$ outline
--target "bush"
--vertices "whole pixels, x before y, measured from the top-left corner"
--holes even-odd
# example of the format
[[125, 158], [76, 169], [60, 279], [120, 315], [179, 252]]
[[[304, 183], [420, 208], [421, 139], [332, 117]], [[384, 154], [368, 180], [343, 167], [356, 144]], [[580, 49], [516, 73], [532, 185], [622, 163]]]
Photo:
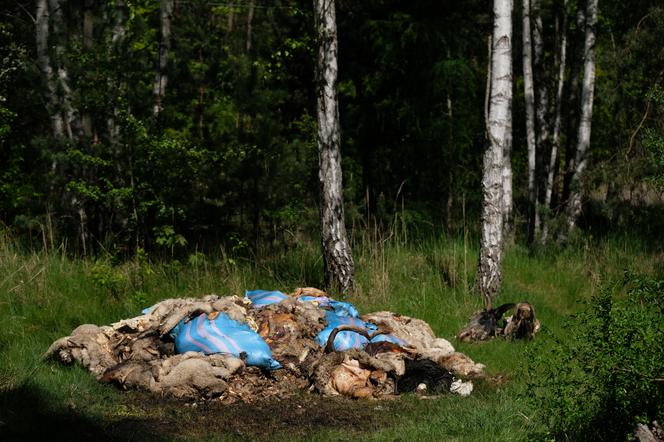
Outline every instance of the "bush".
[[[562, 339], [554, 336], [551, 340], [540, 340], [538, 345], [530, 348], [535, 363], [530, 365], [529, 382], [529, 396], [541, 413], [550, 438], [565, 440], [625, 440], [633, 431], [636, 423], [647, 423], [664, 418], [664, 281], [627, 273], [619, 283], [604, 287], [591, 301], [581, 314], [571, 318], [567, 335]], [[549, 348], [543, 348], [542, 342], [549, 342]]]

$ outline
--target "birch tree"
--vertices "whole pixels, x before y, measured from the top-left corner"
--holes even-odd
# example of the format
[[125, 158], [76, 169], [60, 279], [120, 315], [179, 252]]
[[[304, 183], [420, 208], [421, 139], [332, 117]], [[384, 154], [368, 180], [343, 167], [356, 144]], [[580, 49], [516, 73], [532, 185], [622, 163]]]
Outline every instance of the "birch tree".
[[[94, 4], [94, 0], [84, 0], [83, 5], [83, 49], [88, 53], [92, 52], [94, 40], [94, 13], [93, 8]], [[81, 124], [83, 135], [87, 138], [91, 138], [93, 135], [92, 117], [87, 109], [83, 108], [81, 112]]]
[[81, 126], [78, 112], [74, 105], [74, 93], [70, 85], [69, 74], [65, 62], [66, 43], [65, 26], [62, 8], [61, 0], [49, 0], [49, 6], [51, 13], [51, 24], [54, 36], [54, 43], [57, 66], [57, 82], [64, 119], [65, 133], [70, 140], [74, 140], [79, 138], [81, 134]]
[[252, 27], [255, 9], [255, 0], [250, 0], [249, 2], [247, 16], [246, 46], [245, 44], [245, 48], [247, 53], [251, 52], [252, 46]]
[[325, 274], [325, 283], [327, 287], [339, 290], [344, 293], [354, 289], [354, 268], [350, 246], [346, 237], [342, 191], [342, 176], [340, 150], [340, 131], [337, 95], [338, 86], [337, 79], [337, 33], [334, 0], [314, 0], [314, 14], [318, 40], [318, 56], [316, 68], [317, 108], [320, 196], [321, 194], [320, 211], [320, 225]]
[[494, 0], [493, 6], [494, 16], [494, 25], [492, 43], [490, 94], [488, 118], [488, 129], [489, 145], [484, 154], [482, 186], [483, 198], [479, 261], [475, 284], [475, 288], [483, 298], [487, 309], [491, 308], [493, 298], [498, 295], [501, 287], [502, 273], [501, 269], [503, 236], [503, 183], [502, 174], [504, 167], [504, 150], [511, 137], [508, 133], [511, 128], [512, 76], [512, 22], [511, 18], [512, 8], [512, 0]]
[[171, 47], [171, 24], [174, 4], [174, 0], [160, 0], [160, 37], [157, 68], [153, 89], [154, 104], [153, 109], [153, 115], [158, 116], [163, 110], [164, 102], [168, 80], [168, 76], [166, 71], [168, 64], [168, 60]]
[[512, 150], [512, 121], [510, 117], [506, 130], [505, 137], [505, 142], [503, 146], [503, 166], [502, 171], [503, 199], [503, 229], [504, 243], [508, 245], [514, 242], [515, 229], [513, 213], [513, 174], [511, 158]]
[[540, 0], [531, 0], [532, 29], [534, 72], [536, 95], [535, 115], [537, 120], [535, 156], [535, 174], [532, 228], [533, 238], [540, 232], [541, 220], [539, 200], [540, 196], [540, 186], [544, 181], [546, 164], [543, 160], [548, 148], [550, 130], [549, 113], [549, 91], [545, 66], [544, 47], [543, 25]]
[[36, 4], [35, 27], [35, 35], [37, 59], [37, 63], [42, 75], [44, 83], [46, 87], [47, 103], [47, 109], [50, 117], [53, 136], [56, 138], [62, 138], [65, 132], [64, 125], [64, 120], [61, 113], [57, 91], [57, 83], [55, 76], [49, 51], [49, 22], [50, 14], [48, 0], [37, 0]]
[[548, 116], [549, 108], [549, 97], [548, 84], [546, 80], [546, 73], [544, 51], [544, 43], [543, 26], [540, 0], [531, 0], [531, 5], [532, 35], [534, 70], [536, 93], [537, 142], [538, 149], [539, 153], [545, 150], [545, 144], [549, 141], [550, 125]]
[[[119, 104], [121, 91], [125, 88], [121, 81], [121, 73], [116, 71], [109, 73], [108, 83], [109, 89], [113, 95], [111, 100], [113, 104], [112, 111], [108, 116], [106, 120], [110, 143], [116, 157], [120, 158], [120, 126], [117, 124], [120, 114]], [[119, 59], [121, 55], [121, 49], [125, 39], [125, 5], [124, 0], [116, 0], [114, 11], [114, 23], [111, 30], [111, 44], [107, 54], [110, 60]]]
[[582, 197], [581, 178], [587, 164], [587, 153], [590, 143], [595, 77], [595, 31], [597, 19], [598, 0], [588, 0], [586, 11], [584, 52], [584, 68], [581, 95], [581, 109], [578, 128], [577, 145], [569, 187], [569, 198], [566, 209], [567, 226], [569, 231], [573, 230], [581, 211]]
[[567, 96], [566, 101], [568, 105], [566, 120], [565, 172], [562, 193], [560, 199], [562, 203], [566, 204], [569, 200], [571, 178], [574, 172], [575, 166], [575, 154], [578, 142], [578, 132], [580, 117], [580, 78], [584, 61], [585, 54], [584, 50], [585, 38], [586, 10], [577, 1], [577, 6], [575, 22], [575, 29], [573, 34], [570, 48], [572, 56], [570, 66]]
[[536, 225], [536, 209], [537, 203], [536, 180], [536, 159], [537, 145], [535, 123], [535, 97], [532, 58], [532, 36], [530, 12], [530, 0], [522, 0], [522, 14], [523, 28], [522, 32], [523, 54], [524, 96], [525, 102], [525, 110], [528, 169], [528, 199], [529, 203], [528, 218], [528, 236], [530, 241], [533, 237]]
[[[555, 113], [551, 149], [548, 163], [547, 174], [544, 184], [544, 206], [550, 214], [552, 199], [556, 167], [560, 148], [561, 125], [562, 115], [562, 104], [565, 80], [565, 73], [567, 57], [567, 0], [564, 0], [563, 4], [562, 21], [560, 28], [560, 45], [558, 54], [558, 74], [556, 92]], [[540, 242], [544, 243], [548, 238], [548, 222], [543, 222], [540, 237]]]

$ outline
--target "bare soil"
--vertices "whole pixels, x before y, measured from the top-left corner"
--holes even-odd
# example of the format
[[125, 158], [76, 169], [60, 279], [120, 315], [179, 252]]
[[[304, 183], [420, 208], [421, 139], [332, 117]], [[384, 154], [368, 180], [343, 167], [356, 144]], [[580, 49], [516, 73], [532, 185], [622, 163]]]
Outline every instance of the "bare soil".
[[132, 394], [131, 403], [135, 414], [146, 416], [161, 416], [157, 418], [143, 419], [128, 418], [120, 420], [109, 426], [107, 435], [121, 438], [130, 434], [149, 434], [156, 439], [186, 438], [215, 436], [223, 439], [238, 440], [284, 440], [307, 439], [309, 435], [327, 429], [336, 429], [359, 436], [376, 428], [388, 425], [397, 401], [355, 400], [344, 398], [328, 398], [306, 393], [280, 400], [273, 398], [261, 400], [250, 404], [239, 402], [229, 405], [216, 401], [186, 402], [169, 399], [156, 399], [153, 395], [138, 392]]

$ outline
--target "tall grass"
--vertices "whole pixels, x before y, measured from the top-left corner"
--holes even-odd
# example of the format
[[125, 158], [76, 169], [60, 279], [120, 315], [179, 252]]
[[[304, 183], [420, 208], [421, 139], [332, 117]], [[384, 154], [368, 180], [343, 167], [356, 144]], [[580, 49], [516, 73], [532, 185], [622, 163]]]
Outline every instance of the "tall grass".
[[[83, 323], [107, 324], [139, 313], [142, 308], [162, 299], [173, 297], [198, 297], [205, 294], [242, 295], [245, 289], [266, 288], [290, 291], [299, 286], [321, 285], [322, 265], [317, 242], [306, 241], [262, 259], [248, 260], [221, 252], [214, 258], [196, 253], [181, 261], [154, 262], [143, 254], [128, 262], [115, 262], [111, 256], [86, 261], [69, 258], [61, 249], [48, 252], [25, 252], [5, 236], [0, 241], [0, 435], [4, 424], [31, 425], [20, 404], [28, 409], [33, 406], [19, 398], [28, 397], [50, 412], [66, 415], [73, 410], [82, 418], [111, 423], [126, 416], [127, 395], [97, 383], [85, 371], [44, 362], [40, 358], [51, 342]], [[386, 309], [426, 320], [436, 332], [476, 360], [486, 364], [491, 381], [480, 384], [472, 398], [454, 398], [433, 402], [406, 400], [389, 409], [405, 416], [402, 421], [390, 421], [372, 437], [379, 439], [393, 439], [405, 431], [416, 439], [501, 440], [526, 440], [535, 425], [518, 393], [524, 386], [516, 374], [525, 363], [524, 345], [499, 341], [474, 345], [455, 343], [454, 336], [473, 312], [481, 308], [481, 300], [471, 292], [478, 248], [466, 237], [436, 236], [420, 239], [399, 234], [381, 236], [377, 230], [365, 230], [354, 237], [357, 291], [348, 298], [363, 312]], [[661, 259], [649, 254], [638, 239], [621, 237], [599, 241], [587, 239], [563, 250], [534, 252], [516, 245], [505, 253], [502, 293], [497, 302], [531, 301], [548, 334], [565, 336], [562, 318], [579, 310], [579, 304], [594, 294], [602, 280], [617, 276], [627, 269], [647, 273], [661, 271]], [[344, 429], [308, 434], [315, 438], [339, 438]], [[156, 407], [149, 414], [164, 412]]]

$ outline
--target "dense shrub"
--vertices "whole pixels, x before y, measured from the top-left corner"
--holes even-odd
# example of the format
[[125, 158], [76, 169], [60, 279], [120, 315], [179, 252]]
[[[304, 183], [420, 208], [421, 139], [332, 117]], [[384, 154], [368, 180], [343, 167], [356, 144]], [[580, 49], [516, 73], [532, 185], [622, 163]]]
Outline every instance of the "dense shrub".
[[534, 362], [530, 367], [529, 396], [540, 413], [547, 429], [547, 438], [566, 440], [625, 440], [634, 429], [636, 423], [644, 423], [664, 419], [664, 281], [627, 273], [622, 281], [606, 286], [595, 296], [581, 313], [571, 318], [566, 336], [553, 336], [551, 340], [540, 340], [540, 344], [530, 348]]

